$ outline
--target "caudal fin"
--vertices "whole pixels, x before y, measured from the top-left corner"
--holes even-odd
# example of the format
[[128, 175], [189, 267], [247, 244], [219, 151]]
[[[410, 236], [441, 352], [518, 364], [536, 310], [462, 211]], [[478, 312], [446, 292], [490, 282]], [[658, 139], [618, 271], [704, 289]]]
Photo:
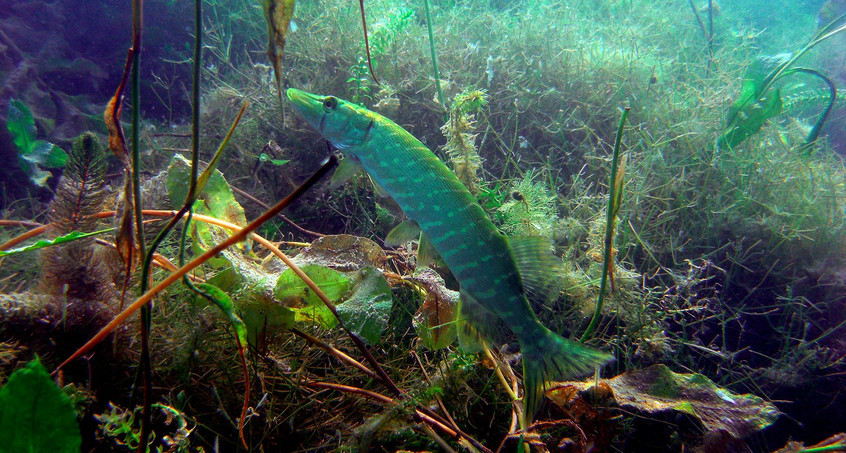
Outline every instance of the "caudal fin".
[[564, 338], [541, 326], [544, 336], [538, 341], [521, 343], [523, 359], [524, 383], [524, 404], [526, 427], [530, 424], [541, 402], [546, 382], [555, 379], [568, 379], [595, 372], [595, 368], [609, 362], [613, 358], [611, 355]]

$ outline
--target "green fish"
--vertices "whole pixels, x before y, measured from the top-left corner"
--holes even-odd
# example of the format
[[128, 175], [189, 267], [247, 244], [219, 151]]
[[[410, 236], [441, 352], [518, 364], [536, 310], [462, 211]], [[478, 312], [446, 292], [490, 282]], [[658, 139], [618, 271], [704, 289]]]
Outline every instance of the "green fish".
[[440, 159], [407, 131], [389, 119], [355, 104], [330, 96], [319, 96], [294, 89], [287, 89], [287, 96], [293, 107], [299, 113], [345, 156], [332, 181], [334, 187], [353, 175], [356, 168], [363, 168], [377, 184], [395, 200], [410, 220], [401, 224], [387, 236], [386, 244], [401, 243], [422, 231], [419, 256], [431, 245], [460, 283], [459, 332], [466, 340], [472, 334], [490, 344], [503, 338], [503, 324], [517, 337], [522, 351], [526, 427], [530, 423], [539, 405], [547, 381], [589, 373], [611, 359], [610, 355], [568, 340], [549, 330], [539, 322], [528, 301], [527, 290], [546, 287], [560, 261], [551, 254], [549, 241], [542, 238], [507, 238], [501, 234], [472, 195]]

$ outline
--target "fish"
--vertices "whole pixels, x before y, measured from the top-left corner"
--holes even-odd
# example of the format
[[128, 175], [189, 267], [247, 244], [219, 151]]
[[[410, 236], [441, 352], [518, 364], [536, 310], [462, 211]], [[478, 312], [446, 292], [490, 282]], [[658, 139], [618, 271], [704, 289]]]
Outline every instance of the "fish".
[[400, 242], [422, 232], [419, 256], [430, 245], [460, 284], [460, 299], [457, 318], [464, 339], [476, 337], [488, 344], [503, 339], [503, 326], [507, 327], [518, 340], [522, 354], [524, 398], [524, 426], [529, 426], [540, 404], [547, 383], [553, 379], [562, 379], [590, 373], [612, 359], [611, 355], [562, 337], [545, 327], [537, 318], [530, 304], [527, 290], [549, 288], [550, 270], [561, 262], [551, 254], [549, 240], [540, 237], [522, 238], [507, 238], [500, 233], [470, 192], [440, 159], [414, 136], [391, 120], [362, 106], [331, 96], [316, 95], [290, 87], [286, 92], [290, 105], [297, 112], [344, 156], [332, 180], [331, 186], [336, 188], [360, 169], [366, 171], [378, 187], [394, 199], [409, 219], [387, 234], [386, 245]]

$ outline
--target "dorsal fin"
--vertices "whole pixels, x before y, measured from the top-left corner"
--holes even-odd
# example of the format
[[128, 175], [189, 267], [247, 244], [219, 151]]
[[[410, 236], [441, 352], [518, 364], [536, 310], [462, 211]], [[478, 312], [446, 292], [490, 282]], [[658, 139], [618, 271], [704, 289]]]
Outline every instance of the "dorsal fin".
[[418, 224], [412, 220], [406, 220], [401, 223], [392, 229], [385, 238], [384, 241], [385, 246], [389, 247], [393, 247], [404, 244], [409, 241], [416, 241], [420, 239], [421, 230]]
[[341, 186], [348, 181], [359, 172], [363, 170], [363, 168], [359, 162], [352, 158], [346, 157], [340, 161], [330, 181], [330, 188], [335, 189]]
[[558, 289], [554, 283], [559, 280], [564, 269], [561, 260], [552, 253], [552, 242], [550, 238], [535, 236], [510, 237], [509, 240], [525, 291], [533, 297], [544, 299], [552, 295]]

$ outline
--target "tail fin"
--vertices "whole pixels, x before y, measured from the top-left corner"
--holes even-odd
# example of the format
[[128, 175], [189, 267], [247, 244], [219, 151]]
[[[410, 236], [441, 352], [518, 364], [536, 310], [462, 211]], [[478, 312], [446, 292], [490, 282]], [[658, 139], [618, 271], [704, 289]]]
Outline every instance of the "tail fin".
[[553, 379], [567, 379], [591, 373], [598, 367], [610, 361], [613, 357], [608, 354], [564, 338], [547, 329], [546, 327], [540, 326], [543, 333], [542, 337], [532, 342], [527, 341], [521, 343], [523, 357], [525, 426], [529, 426], [541, 402], [546, 383]]

